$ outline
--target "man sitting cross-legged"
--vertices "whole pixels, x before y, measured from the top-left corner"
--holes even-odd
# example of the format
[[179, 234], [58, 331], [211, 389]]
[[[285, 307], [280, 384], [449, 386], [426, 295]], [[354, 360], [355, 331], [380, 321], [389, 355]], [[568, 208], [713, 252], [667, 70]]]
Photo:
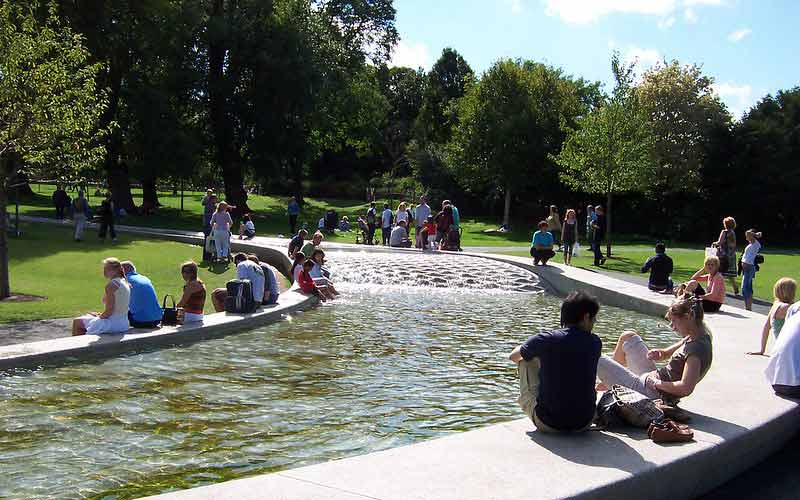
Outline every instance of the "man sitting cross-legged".
[[595, 379], [602, 346], [600, 338], [591, 332], [599, 309], [599, 304], [595, 298], [581, 291], [570, 293], [561, 306], [561, 329], [535, 335], [513, 350], [509, 358], [518, 364], [520, 380], [520, 396], [518, 401], [524, 412], [531, 418], [538, 430], [545, 432], [573, 432], [585, 430], [591, 425], [595, 414], [596, 402]]

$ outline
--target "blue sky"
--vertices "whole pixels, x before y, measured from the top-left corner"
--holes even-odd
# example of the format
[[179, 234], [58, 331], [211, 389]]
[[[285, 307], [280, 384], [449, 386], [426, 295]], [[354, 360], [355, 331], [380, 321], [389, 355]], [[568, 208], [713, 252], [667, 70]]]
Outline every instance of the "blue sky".
[[562, 67], [569, 73], [611, 85], [610, 54], [615, 48], [627, 59], [638, 58], [640, 68], [646, 68], [663, 58], [702, 65], [704, 72], [715, 79], [715, 89], [736, 118], [766, 94], [800, 85], [800, 68], [797, 55], [800, 48], [800, 1], [791, 0], [395, 0], [398, 29], [401, 39], [393, 54], [392, 64], [429, 69], [446, 46], [454, 47], [479, 74], [501, 57], [533, 59]]

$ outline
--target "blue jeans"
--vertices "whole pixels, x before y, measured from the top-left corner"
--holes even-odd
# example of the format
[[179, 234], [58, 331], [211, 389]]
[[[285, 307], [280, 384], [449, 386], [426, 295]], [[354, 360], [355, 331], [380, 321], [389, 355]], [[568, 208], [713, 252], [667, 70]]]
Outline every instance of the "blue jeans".
[[755, 266], [753, 265], [742, 262], [742, 275], [743, 275], [741, 291], [744, 298], [752, 298], [754, 293], [753, 290], [753, 281], [756, 273]]

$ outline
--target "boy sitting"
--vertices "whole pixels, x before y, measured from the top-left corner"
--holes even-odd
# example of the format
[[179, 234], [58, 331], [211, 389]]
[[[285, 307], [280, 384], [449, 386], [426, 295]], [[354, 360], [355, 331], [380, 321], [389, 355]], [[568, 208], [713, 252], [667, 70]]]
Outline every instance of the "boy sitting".
[[650, 272], [648, 287], [650, 290], [662, 293], [673, 293], [673, 282], [669, 275], [673, 272], [673, 261], [666, 253], [665, 243], [658, 242], [655, 247], [655, 255], [650, 257], [645, 263], [641, 269], [641, 273]]

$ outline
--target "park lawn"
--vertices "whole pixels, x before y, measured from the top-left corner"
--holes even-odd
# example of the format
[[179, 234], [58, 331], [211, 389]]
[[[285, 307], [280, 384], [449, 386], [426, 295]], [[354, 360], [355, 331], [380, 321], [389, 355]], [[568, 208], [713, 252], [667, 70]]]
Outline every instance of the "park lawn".
[[[105, 281], [102, 275], [102, 258], [111, 257], [134, 261], [138, 271], [152, 280], [160, 299], [167, 293], [179, 299], [183, 283], [179, 270], [180, 264], [188, 260], [200, 261], [202, 251], [198, 246], [121, 234], [115, 244], [99, 242], [90, 232], [82, 243], [73, 241], [71, 228], [46, 225], [23, 224], [21, 228], [24, 234], [19, 238], [9, 237], [11, 292], [43, 296], [46, 300], [34, 302], [0, 302], [0, 323], [51, 318], [72, 317], [91, 311], [102, 311], [103, 306], [101, 300]], [[209, 292], [236, 277], [233, 266], [221, 265], [211, 268], [201, 263], [200, 279], [204, 281]], [[206, 313], [214, 312], [209, 296], [206, 303]]]
[[[765, 262], [756, 276], [754, 283], [754, 291], [757, 298], [772, 302], [773, 297], [772, 289], [775, 282], [782, 277], [790, 277], [800, 281], [800, 254], [777, 251], [773, 252], [767, 250], [763, 252]], [[654, 251], [643, 248], [639, 245], [615, 245], [612, 249], [612, 258], [608, 259], [603, 269], [630, 274], [640, 274], [641, 267]], [[666, 252], [673, 259], [674, 269], [672, 277], [675, 282], [688, 280], [692, 274], [702, 267], [704, 256], [703, 251], [693, 249], [675, 248]], [[587, 269], [597, 269], [593, 264], [593, 257], [586, 247], [582, 247], [580, 258], [573, 258], [573, 265]], [[528, 251], [501, 252], [499, 253], [521, 256], [530, 256]], [[563, 263], [563, 254], [558, 254], [552, 262]], [[729, 283], [726, 279], [726, 290], [732, 294]], [[741, 276], [736, 280], [741, 287]]]

